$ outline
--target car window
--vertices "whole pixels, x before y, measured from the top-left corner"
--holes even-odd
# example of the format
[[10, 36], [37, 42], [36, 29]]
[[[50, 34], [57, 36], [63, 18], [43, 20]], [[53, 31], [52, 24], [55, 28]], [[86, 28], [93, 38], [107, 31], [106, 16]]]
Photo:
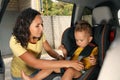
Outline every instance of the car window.
[[82, 16], [82, 20], [86, 20], [87, 21], [92, 25], [92, 10], [88, 8], [84, 8]]

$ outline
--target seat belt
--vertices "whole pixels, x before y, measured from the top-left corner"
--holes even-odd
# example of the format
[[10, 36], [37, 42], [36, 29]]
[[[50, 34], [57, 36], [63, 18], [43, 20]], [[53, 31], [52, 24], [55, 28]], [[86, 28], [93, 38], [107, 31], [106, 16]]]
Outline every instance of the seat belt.
[[[91, 54], [92, 50], [96, 47], [96, 45], [92, 43], [89, 43], [81, 52], [79, 55], [78, 61], [79, 60], [80, 60], [85, 57], [87, 57]], [[71, 60], [74, 56], [76, 54], [72, 54], [74, 55], [69, 59]]]
[[[89, 43], [82, 51], [79, 55], [78, 59], [79, 61], [86, 57], [90, 56], [91, 53], [96, 46], [95, 44], [91, 43]], [[81, 70], [81, 72], [83, 75], [86, 71], [85, 70]], [[74, 57], [74, 53], [73, 55], [71, 58], [72, 60], [72, 57]]]
[[84, 58], [90, 56], [90, 55], [92, 51], [96, 46], [92, 43], [91, 43], [87, 45], [82, 51], [79, 55], [78, 61], [79, 59], [79, 61]]

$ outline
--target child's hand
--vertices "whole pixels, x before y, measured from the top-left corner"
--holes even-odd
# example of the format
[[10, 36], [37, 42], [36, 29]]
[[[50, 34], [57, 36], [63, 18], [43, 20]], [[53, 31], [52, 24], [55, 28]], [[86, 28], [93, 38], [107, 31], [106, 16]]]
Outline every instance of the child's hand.
[[95, 56], [89, 56], [89, 58], [91, 65], [94, 65], [92, 66], [96, 65], [97, 60], [96, 60]]

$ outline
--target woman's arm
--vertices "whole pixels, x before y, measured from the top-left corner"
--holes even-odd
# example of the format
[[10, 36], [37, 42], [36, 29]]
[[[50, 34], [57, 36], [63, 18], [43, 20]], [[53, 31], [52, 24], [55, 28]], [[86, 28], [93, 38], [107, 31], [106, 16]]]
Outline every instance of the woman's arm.
[[58, 53], [53, 50], [47, 41], [47, 39], [43, 44], [45, 50], [46, 50], [48, 54], [54, 58], [56, 58], [58, 60], [63, 60], [65, 58], [63, 56], [58, 54]]
[[63, 44], [61, 44], [58, 49], [59, 49], [63, 52], [64, 58], [67, 58], [67, 53], [68, 53], [66, 48], [65, 48]]
[[68, 61], [64, 60], [56, 61], [49, 60], [37, 59], [31, 54], [29, 52], [25, 52], [24, 54], [19, 57], [28, 65], [34, 68], [41, 69], [50, 69], [59, 68], [63, 68], [67, 67], [65, 68], [72, 67], [77, 70], [82, 70], [80, 69], [84, 67], [83, 64], [80, 63], [82, 62], [77, 61]]

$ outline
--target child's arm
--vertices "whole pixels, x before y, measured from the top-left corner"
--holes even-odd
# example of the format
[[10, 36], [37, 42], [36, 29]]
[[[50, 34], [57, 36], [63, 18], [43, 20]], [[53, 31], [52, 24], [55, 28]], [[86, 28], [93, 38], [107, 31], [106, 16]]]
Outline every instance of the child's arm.
[[98, 49], [99, 48], [95, 47], [92, 52], [90, 56], [82, 59], [83, 64], [84, 62], [85, 68], [86, 69], [88, 69], [95, 65], [96, 65], [97, 59]]
[[92, 66], [93, 64], [93, 66], [97, 64], [97, 61], [98, 57], [97, 59], [98, 55], [98, 47], [95, 47], [92, 52], [89, 58], [90, 60]]

